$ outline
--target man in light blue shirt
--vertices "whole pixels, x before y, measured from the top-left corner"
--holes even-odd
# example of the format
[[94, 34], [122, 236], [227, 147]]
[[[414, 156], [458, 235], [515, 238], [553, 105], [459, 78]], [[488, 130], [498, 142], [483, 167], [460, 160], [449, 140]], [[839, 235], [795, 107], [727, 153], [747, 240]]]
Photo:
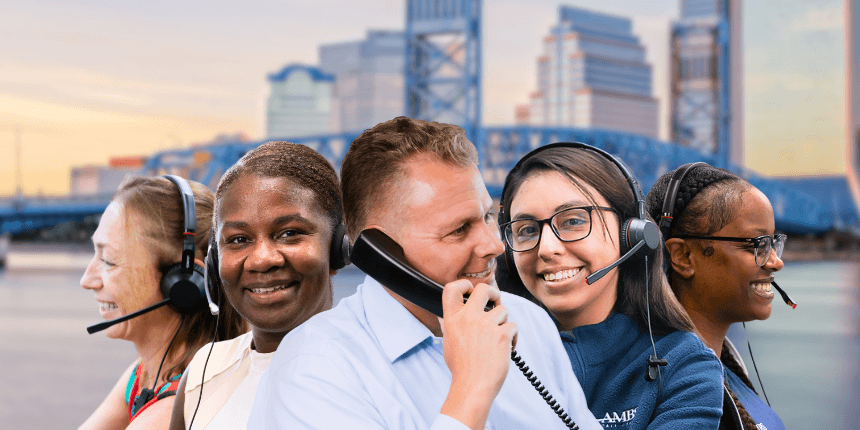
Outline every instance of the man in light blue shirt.
[[[368, 130], [353, 142], [343, 162], [341, 174], [346, 225], [351, 238], [367, 227], [382, 230], [402, 246], [408, 263], [445, 287], [443, 293], [444, 320], [415, 305], [367, 277], [354, 296], [342, 300], [335, 309], [317, 315], [284, 338], [259, 386], [248, 428], [277, 429], [563, 429], [565, 425], [509, 358], [512, 346], [581, 429], [601, 429], [587, 407], [555, 327], [546, 312], [523, 299], [499, 291], [494, 284], [495, 257], [504, 251], [490, 198], [477, 167], [477, 152], [460, 127], [399, 117]], [[488, 301], [496, 306], [489, 312], [483, 310]]]

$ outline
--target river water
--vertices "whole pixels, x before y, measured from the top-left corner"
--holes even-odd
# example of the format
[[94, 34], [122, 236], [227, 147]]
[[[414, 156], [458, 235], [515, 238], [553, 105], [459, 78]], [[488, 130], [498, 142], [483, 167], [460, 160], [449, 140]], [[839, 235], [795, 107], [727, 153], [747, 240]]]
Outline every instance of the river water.
[[[9, 271], [0, 273], [0, 385], [0, 428], [53, 429], [75, 428], [94, 410], [136, 356], [132, 343], [108, 339], [103, 334], [87, 335], [85, 327], [101, 320], [92, 292], [81, 289], [78, 283], [88, 255], [77, 253], [72, 255], [43, 255], [13, 260]], [[860, 429], [860, 272], [860, 263], [828, 262], [789, 262], [777, 276], [777, 280], [799, 305], [796, 310], [775, 301], [771, 319], [746, 324], [746, 332], [738, 325], [730, 334], [741, 351], [757, 385], [747, 349], [747, 338], [751, 344], [761, 378], [772, 406], [790, 429]], [[364, 275], [355, 268], [346, 268], [334, 278], [336, 300], [351, 294]]]

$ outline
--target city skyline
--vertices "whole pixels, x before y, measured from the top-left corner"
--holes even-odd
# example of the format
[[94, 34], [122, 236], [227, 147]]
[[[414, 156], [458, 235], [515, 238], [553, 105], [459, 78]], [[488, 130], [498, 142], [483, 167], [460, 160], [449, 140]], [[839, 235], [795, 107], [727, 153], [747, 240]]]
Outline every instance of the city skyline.
[[[228, 3], [211, 3], [206, 9], [167, 1], [142, 5], [87, 2], [72, 4], [11, 1], [1, 7], [0, 21], [8, 38], [19, 42], [0, 47], [5, 66], [0, 69], [0, 196], [14, 193], [15, 129], [21, 130], [24, 193], [62, 194], [68, 191], [70, 166], [106, 163], [109, 156], [147, 154], [163, 149], [209, 140], [219, 133], [247, 132], [254, 140], [263, 138], [265, 126], [266, 75], [291, 63], [318, 64], [317, 51], [320, 45], [362, 39], [369, 29], [403, 30], [404, 3], [366, 0], [358, 10], [346, 10], [333, 1], [325, 0], [311, 4], [296, 2], [254, 2], [237, 11]], [[514, 105], [525, 103], [536, 82], [534, 60], [541, 51], [541, 38], [554, 23], [560, 1], [484, 1], [484, 124], [513, 124]], [[814, 82], [800, 72], [784, 73], [769, 81], [766, 64], [761, 72], [750, 71], [748, 56], [761, 54], [760, 37], [745, 33], [747, 140], [746, 162], [763, 174], [814, 173], [844, 173], [844, 149], [812, 148], [807, 140], [798, 143], [808, 154], [776, 146], [753, 124], [767, 123], [765, 129], [778, 128], [779, 119], [757, 120], [751, 95], [796, 86], [817, 88], [820, 78]], [[563, 3], [632, 18], [633, 31], [647, 48], [647, 60], [654, 68], [654, 97], [660, 100], [660, 137], [666, 138], [668, 43], [669, 25], [678, 15], [678, 0], [659, 0], [651, 2], [595, 1], [568, 1]], [[777, 17], [792, 23], [782, 31], [788, 40], [812, 32], [836, 32], [841, 39], [841, 22], [833, 29], [832, 1], [816, 1], [787, 9], [798, 15]], [[778, 166], [764, 162], [780, 152], [796, 155], [793, 164]], [[756, 17], [779, 5], [758, 6], [754, 2], [743, 10]], [[843, 130], [833, 130], [833, 135], [844, 136]]]

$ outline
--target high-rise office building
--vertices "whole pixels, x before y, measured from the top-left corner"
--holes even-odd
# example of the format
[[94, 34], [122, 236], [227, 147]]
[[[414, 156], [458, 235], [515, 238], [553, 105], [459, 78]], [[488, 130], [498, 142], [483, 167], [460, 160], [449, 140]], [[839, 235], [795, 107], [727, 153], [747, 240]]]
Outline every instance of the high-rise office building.
[[548, 126], [570, 126], [619, 130], [656, 137], [658, 133], [658, 101], [652, 97], [652, 68], [645, 60], [645, 49], [633, 33], [630, 19], [562, 5], [559, 9], [559, 22], [544, 39], [543, 55], [537, 59], [538, 76], [537, 89], [530, 97], [529, 113], [524, 112], [522, 107], [518, 107], [517, 118], [527, 118], [530, 124]]
[[335, 132], [332, 104], [332, 97], [335, 78], [315, 67], [293, 64], [285, 67], [278, 72], [269, 74], [270, 92], [267, 104], [267, 138], [290, 138], [323, 134]]
[[672, 31], [671, 52], [672, 61], [671, 74], [671, 139], [679, 144], [690, 146], [705, 152], [720, 154], [719, 164], [730, 163], [744, 166], [744, 123], [742, 33], [741, 8], [740, 0], [680, 0], [681, 19], [675, 24]]
[[405, 113], [404, 104], [405, 99], [404, 90], [405, 36], [402, 31], [369, 30], [365, 40], [346, 42], [324, 45], [319, 48], [320, 68], [327, 73], [335, 76], [335, 112], [338, 132], [361, 131]]

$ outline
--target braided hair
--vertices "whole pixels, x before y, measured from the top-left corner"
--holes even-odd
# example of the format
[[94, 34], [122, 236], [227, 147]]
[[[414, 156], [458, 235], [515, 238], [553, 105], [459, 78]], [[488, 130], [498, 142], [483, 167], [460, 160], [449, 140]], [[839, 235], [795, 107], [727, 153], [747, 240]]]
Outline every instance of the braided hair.
[[[748, 377], [729, 350], [726, 342], [723, 342], [720, 360], [725, 367], [737, 376], [754, 392], [756, 391]], [[726, 387], [732, 398], [736, 406], [742, 421], [745, 430], [757, 430], [756, 424], [743, 405], [732, 390], [726, 384]]]
[[[664, 244], [666, 239], [684, 234], [706, 236], [717, 232], [732, 221], [741, 202], [741, 195], [753, 186], [732, 172], [705, 164], [691, 169], [684, 177], [679, 185], [674, 204], [668, 237], [663, 237]], [[675, 171], [670, 171], [659, 178], [646, 196], [646, 203], [650, 215], [655, 219], [660, 218], [669, 183]], [[751, 382], [724, 342], [720, 357], [721, 363], [730, 371], [736, 375], [751, 389], [755, 392]], [[739, 413], [744, 429], [749, 430], [757, 430], [756, 424], [732, 390], [725, 385]], [[703, 254], [708, 255], [713, 252], [713, 248], [707, 247], [702, 249]], [[668, 252], [664, 246], [664, 261], [671, 261]], [[728, 425], [726, 420], [721, 420], [721, 428]], [[671, 270], [671, 266], [667, 266], [667, 272]]]
[[[683, 234], [696, 235], [711, 235], [732, 221], [741, 202], [742, 193], [753, 187], [747, 181], [732, 172], [705, 164], [694, 168], [685, 175], [680, 184], [676, 195], [668, 237], [663, 237], [663, 240]], [[660, 219], [662, 209], [668, 186], [675, 171], [670, 171], [659, 178], [646, 195], [646, 203], [649, 214], [653, 219]], [[668, 251], [664, 248], [664, 261], [670, 261]], [[703, 252], [709, 252], [707, 247]]]

